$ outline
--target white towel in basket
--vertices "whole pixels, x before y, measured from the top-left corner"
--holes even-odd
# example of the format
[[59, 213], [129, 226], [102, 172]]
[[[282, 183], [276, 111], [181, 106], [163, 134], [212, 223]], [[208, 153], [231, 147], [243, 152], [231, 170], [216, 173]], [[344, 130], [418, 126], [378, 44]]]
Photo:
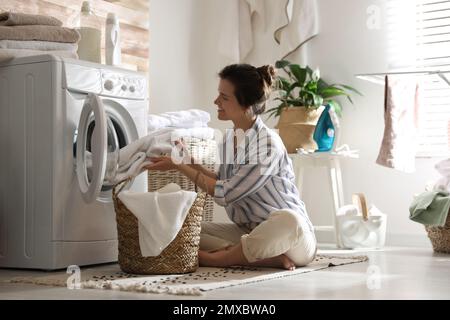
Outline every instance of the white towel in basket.
[[135, 141], [121, 149], [119, 153], [119, 161], [117, 173], [113, 182], [118, 182], [128, 178], [129, 177], [133, 177], [140, 173], [143, 167], [151, 163], [147, 158], [150, 157], [155, 157], [164, 154], [180, 157], [179, 150], [175, 146], [175, 141], [179, 141], [182, 137], [194, 137], [202, 139], [214, 139], [214, 128], [203, 128], [180, 129], [168, 128], [163, 128], [148, 134], [148, 135]]
[[118, 182], [128, 178], [129, 177], [133, 177], [140, 173], [143, 167], [151, 163], [147, 158], [159, 156], [163, 154], [171, 155], [173, 149], [175, 145], [174, 141], [178, 138], [173, 133], [173, 129], [162, 129], [151, 133], [133, 142], [121, 149], [120, 148], [119, 157], [118, 170], [113, 182]]
[[119, 193], [118, 197], [124, 204], [138, 219], [139, 240], [142, 257], [153, 256], [157, 256], [173, 241], [180, 230], [187, 215], [196, 197], [196, 192], [182, 190], [180, 186], [174, 183], [170, 183], [164, 187], [154, 192], [141, 193], [130, 191], [123, 191]]

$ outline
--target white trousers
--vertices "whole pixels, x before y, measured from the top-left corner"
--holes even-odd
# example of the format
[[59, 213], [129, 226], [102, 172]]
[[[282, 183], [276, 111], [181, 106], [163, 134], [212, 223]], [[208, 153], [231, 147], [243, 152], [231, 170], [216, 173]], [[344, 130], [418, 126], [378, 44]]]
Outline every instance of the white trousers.
[[288, 208], [283, 210], [275, 211], [270, 214], [267, 220], [261, 223], [250, 232], [242, 229], [233, 223], [225, 223], [203, 222], [200, 237], [200, 249], [207, 251], [217, 250], [231, 245], [235, 245], [241, 242], [244, 255], [249, 262], [253, 262], [264, 259], [273, 257], [284, 254], [292, 260], [296, 266], [304, 266], [311, 262], [314, 258], [317, 250], [315, 234], [309, 230], [307, 223], [296, 213]]

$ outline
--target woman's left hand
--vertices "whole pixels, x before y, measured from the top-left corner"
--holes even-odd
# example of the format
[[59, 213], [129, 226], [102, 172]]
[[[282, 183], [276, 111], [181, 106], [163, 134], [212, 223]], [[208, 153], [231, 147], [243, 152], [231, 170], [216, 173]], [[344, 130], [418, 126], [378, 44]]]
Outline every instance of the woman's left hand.
[[173, 169], [177, 169], [177, 165], [173, 162], [170, 156], [162, 156], [158, 157], [152, 157], [148, 158], [152, 163], [144, 167], [144, 169], [151, 170], [156, 170], [165, 171]]

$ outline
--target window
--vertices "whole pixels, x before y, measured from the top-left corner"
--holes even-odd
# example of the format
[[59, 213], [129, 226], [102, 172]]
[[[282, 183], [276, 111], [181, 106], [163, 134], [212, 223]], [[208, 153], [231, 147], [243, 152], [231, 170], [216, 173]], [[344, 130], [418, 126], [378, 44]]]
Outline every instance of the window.
[[427, 77], [423, 85], [423, 97], [424, 105], [421, 135], [419, 145], [418, 156], [447, 156], [450, 154], [449, 129], [450, 131], [450, 1], [426, 0], [416, 0], [416, 38], [417, 52], [416, 67], [421, 69], [447, 71], [449, 72], [440, 74], [435, 74]]
[[417, 157], [441, 157], [450, 156], [450, 13], [450, 0], [445, 1], [433, 0], [391, 0], [387, 2], [388, 44], [389, 68], [394, 69], [408, 69], [428, 71], [442, 71], [442, 73], [434, 73], [420, 77], [423, 91], [423, 101], [420, 136]]

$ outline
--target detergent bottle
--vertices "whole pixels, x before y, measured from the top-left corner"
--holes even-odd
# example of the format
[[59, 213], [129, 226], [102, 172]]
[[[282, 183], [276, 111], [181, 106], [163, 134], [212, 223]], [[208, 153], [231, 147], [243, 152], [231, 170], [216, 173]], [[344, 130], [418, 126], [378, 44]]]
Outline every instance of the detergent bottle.
[[121, 65], [121, 59], [120, 36], [120, 27], [118, 19], [114, 13], [108, 13], [106, 21], [105, 34], [105, 60], [106, 64], [111, 65]]
[[78, 44], [78, 52], [79, 59], [93, 62], [97, 63], [101, 63], [101, 22], [95, 14], [92, 9], [89, 1], [83, 1], [81, 11], [77, 18], [76, 27], [80, 34], [81, 38]]
[[337, 144], [337, 133], [339, 129], [339, 123], [337, 115], [333, 108], [332, 109], [330, 105], [326, 105], [318, 121], [313, 135], [313, 139], [317, 142], [318, 148], [315, 152], [327, 152], [333, 150]]

